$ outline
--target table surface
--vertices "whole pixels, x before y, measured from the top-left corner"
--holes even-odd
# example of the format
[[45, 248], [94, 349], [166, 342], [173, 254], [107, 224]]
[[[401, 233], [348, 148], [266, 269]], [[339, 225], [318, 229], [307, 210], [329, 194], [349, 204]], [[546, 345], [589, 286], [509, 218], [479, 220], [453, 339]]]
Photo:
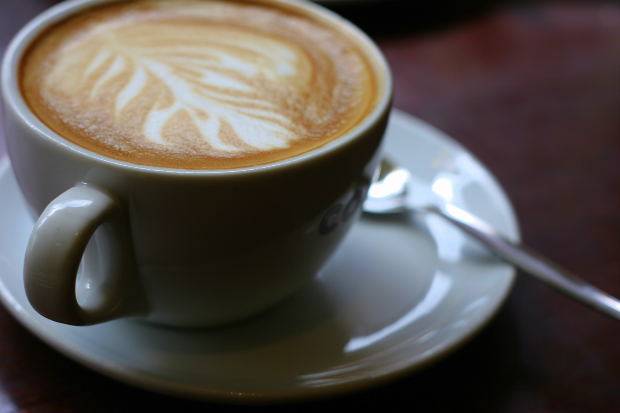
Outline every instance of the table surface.
[[[515, 205], [525, 242], [616, 296], [620, 296], [620, 4], [611, 2], [515, 2], [471, 1], [449, 13], [418, 5], [422, 2], [391, 1], [344, 6], [338, 10], [362, 26], [377, 41], [391, 65], [395, 80], [395, 106], [439, 127], [471, 150], [498, 177]], [[513, 291], [497, 317], [476, 338], [450, 357], [423, 371], [370, 390], [333, 399], [270, 408], [312, 411], [327, 408], [353, 408], [401, 406], [421, 411], [532, 412], [620, 412], [620, 324], [563, 297], [521, 273]], [[0, 413], [25, 412], [211, 411], [230, 408], [163, 396], [132, 388], [96, 374], [62, 356], [32, 336], [0, 306]], [[0, 7], [0, 51], [19, 27], [53, 2], [49, 0], [3, 0]], [[0, 131], [0, 157], [6, 152]]]

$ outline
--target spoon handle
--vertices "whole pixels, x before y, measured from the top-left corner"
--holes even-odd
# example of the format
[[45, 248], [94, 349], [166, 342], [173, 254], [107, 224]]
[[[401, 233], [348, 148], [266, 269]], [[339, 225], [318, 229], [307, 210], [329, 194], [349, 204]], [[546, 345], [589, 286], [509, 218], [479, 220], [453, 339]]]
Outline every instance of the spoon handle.
[[482, 243], [490, 250], [502, 259], [512, 264], [561, 292], [592, 308], [620, 321], [620, 300], [602, 291], [522, 244], [510, 241], [500, 234], [488, 224], [477, 217], [453, 205], [445, 205], [443, 210], [436, 206], [430, 206], [425, 209], [444, 218]]

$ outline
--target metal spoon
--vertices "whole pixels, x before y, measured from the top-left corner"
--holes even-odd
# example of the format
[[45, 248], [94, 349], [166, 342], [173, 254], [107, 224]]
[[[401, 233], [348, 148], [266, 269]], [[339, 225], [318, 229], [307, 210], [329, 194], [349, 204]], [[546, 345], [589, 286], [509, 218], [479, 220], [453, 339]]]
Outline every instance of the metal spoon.
[[[620, 300], [602, 291], [568, 271], [562, 268], [520, 243], [508, 239], [483, 220], [448, 202], [426, 185], [413, 183], [414, 177], [405, 169], [393, 164], [387, 160], [383, 160], [371, 186], [363, 206], [363, 212], [370, 214], [391, 214], [407, 212], [431, 213], [441, 217], [453, 224], [480, 242], [500, 258], [528, 273], [561, 292], [598, 311], [614, 318], [620, 321]], [[411, 185], [418, 196], [413, 197]]]

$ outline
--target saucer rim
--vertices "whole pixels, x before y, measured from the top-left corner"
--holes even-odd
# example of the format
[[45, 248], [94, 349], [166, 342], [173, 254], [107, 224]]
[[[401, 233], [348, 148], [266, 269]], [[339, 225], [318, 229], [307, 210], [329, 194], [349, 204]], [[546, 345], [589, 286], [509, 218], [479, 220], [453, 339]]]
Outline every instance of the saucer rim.
[[[359, 378], [353, 381], [318, 387], [292, 387], [267, 393], [235, 393], [206, 389], [199, 391], [182, 383], [176, 383], [151, 374], [147, 371], [138, 371], [113, 363], [109, 365], [90, 359], [49, 332], [50, 326], [44, 325], [24, 311], [21, 303], [17, 302], [0, 278], [0, 300], [16, 320], [36, 337], [64, 356], [91, 370], [120, 382], [149, 392], [195, 400], [244, 405], [281, 404], [319, 399], [348, 394], [383, 385], [419, 371], [448, 357], [467, 344], [485, 327], [490, 323], [505, 304], [516, 278], [516, 270], [512, 267], [508, 273], [502, 290], [493, 296], [494, 302], [489, 305], [490, 310], [463, 334], [436, 346], [430, 355], [402, 367], [378, 376], [370, 376]], [[518, 220], [512, 204], [505, 191], [495, 177], [479, 159], [453, 138], [425, 122], [401, 110], [393, 109], [391, 117], [427, 130], [433, 133], [439, 141], [471, 156], [491, 184], [506, 206], [506, 220], [515, 239], [520, 239]], [[0, 158], [0, 176], [4, 176], [11, 168], [10, 161], [6, 155]], [[134, 320], [118, 320], [112, 322], [137, 322]]]

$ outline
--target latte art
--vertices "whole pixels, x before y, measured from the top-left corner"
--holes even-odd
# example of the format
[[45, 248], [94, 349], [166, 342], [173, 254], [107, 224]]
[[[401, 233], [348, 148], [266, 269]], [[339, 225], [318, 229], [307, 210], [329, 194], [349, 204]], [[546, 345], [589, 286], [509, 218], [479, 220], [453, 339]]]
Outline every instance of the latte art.
[[27, 102], [40, 119], [59, 134], [83, 147], [114, 158], [151, 165], [195, 169], [235, 168], [270, 162], [304, 153], [343, 135], [356, 126], [374, 107], [377, 93], [373, 72], [359, 45], [344, 34], [322, 22], [286, 9], [250, 2], [180, 0], [176, 1], [137, 1], [98, 7], [60, 23], [34, 43], [23, 62], [22, 85]]
[[[308, 84], [308, 73], [304, 73], [304, 58], [288, 44], [265, 38], [257, 39], [256, 35], [225, 27], [182, 27], [157, 22], [112, 29], [111, 33], [103, 30], [71, 48], [71, 57], [55, 65], [45, 80], [47, 87], [55, 93], [72, 95], [78, 113], [68, 113], [71, 117], [81, 115], [85, 106], [94, 109], [94, 116], [101, 111], [107, 111], [107, 118], [131, 122], [129, 115], [140, 121], [134, 126], [132, 139], [143, 139], [149, 144], [172, 146], [190, 130], [196, 145], [205, 144], [215, 153], [223, 154], [251, 150], [265, 150], [287, 147], [289, 141], [297, 139], [294, 121], [295, 112], [289, 113], [280, 95], [290, 91], [293, 101]], [[300, 82], [301, 90], [290, 87], [292, 82]], [[59, 102], [61, 110], [72, 111], [71, 107], [63, 108], [63, 102]], [[278, 85], [287, 85], [286, 90], [278, 90]]]

